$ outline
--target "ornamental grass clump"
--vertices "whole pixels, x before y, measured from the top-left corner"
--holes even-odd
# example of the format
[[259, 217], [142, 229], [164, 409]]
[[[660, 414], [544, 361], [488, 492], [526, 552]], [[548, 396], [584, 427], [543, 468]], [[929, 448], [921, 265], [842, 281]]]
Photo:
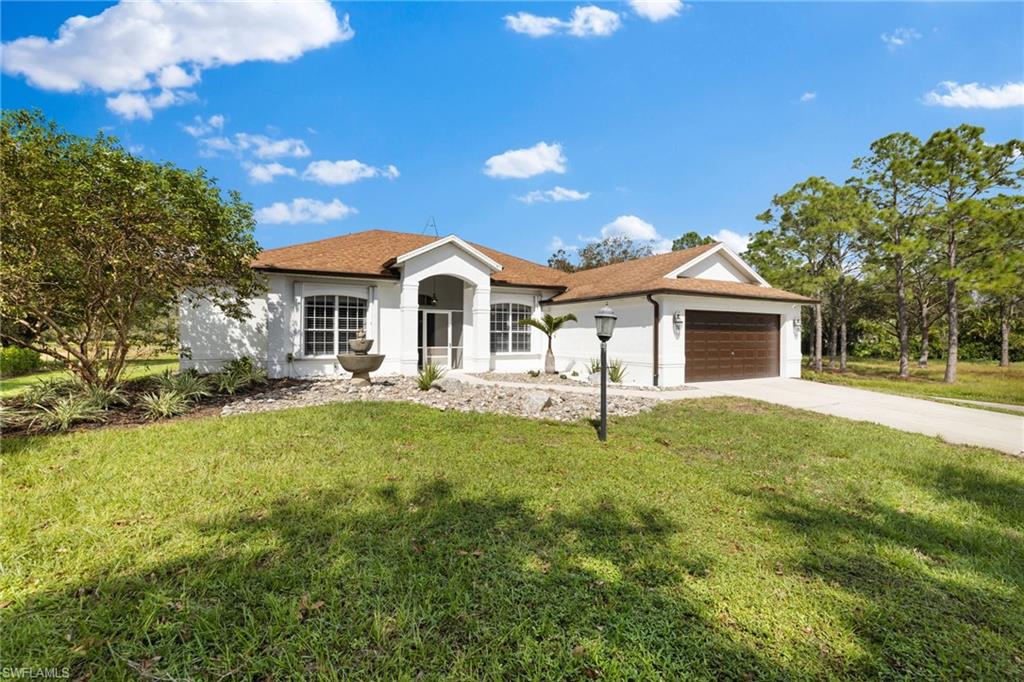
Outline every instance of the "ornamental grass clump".
[[608, 377], [611, 382], [616, 383], [622, 383], [625, 377], [627, 366], [621, 359], [614, 359], [609, 363], [608, 372]]
[[105, 417], [102, 409], [83, 396], [68, 395], [56, 399], [49, 404], [37, 404], [29, 421], [30, 428], [38, 428], [39, 430], [65, 432], [78, 423], [104, 421]]
[[445, 376], [446, 371], [443, 367], [428, 362], [419, 372], [417, 380], [417, 385], [420, 391], [428, 391], [440, 380]]
[[162, 389], [156, 392], [143, 395], [138, 403], [145, 418], [151, 420], [156, 420], [181, 415], [189, 410], [189, 402], [186, 397], [172, 390]]

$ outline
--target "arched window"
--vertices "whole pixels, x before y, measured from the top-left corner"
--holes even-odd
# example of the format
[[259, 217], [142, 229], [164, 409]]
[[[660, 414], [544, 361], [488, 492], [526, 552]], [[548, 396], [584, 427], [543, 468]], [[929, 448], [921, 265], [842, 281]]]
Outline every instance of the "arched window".
[[349, 339], [354, 338], [357, 330], [365, 328], [367, 304], [366, 299], [346, 296], [325, 295], [305, 296], [303, 321], [304, 327], [304, 356], [331, 356], [349, 351], [348, 344]]
[[490, 349], [492, 353], [507, 352], [530, 352], [531, 328], [520, 324], [520, 320], [531, 318], [532, 309], [526, 305], [511, 303], [499, 303], [491, 305], [490, 330]]

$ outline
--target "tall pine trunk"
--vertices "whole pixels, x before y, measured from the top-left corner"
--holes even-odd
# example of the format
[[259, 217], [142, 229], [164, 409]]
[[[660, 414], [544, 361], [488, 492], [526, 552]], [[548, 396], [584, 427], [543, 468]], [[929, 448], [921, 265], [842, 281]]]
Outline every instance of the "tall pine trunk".
[[958, 340], [958, 282], [954, 273], [957, 265], [957, 246], [955, 228], [950, 225], [947, 241], [947, 264], [950, 272], [946, 282], [948, 331], [947, 340], [948, 346], [944, 379], [944, 383], [955, 383], [957, 378]]
[[817, 296], [819, 303], [815, 304], [815, 329], [814, 352], [814, 370], [819, 373], [822, 371], [822, 344], [823, 338], [821, 305], [820, 303], [821, 295], [819, 291]]
[[920, 337], [921, 343], [920, 354], [918, 362], [918, 367], [927, 367], [929, 359], [930, 325], [930, 321], [928, 317], [929, 312], [929, 306], [923, 301], [919, 303], [920, 321]]
[[834, 309], [830, 318], [830, 332], [829, 355], [829, 365], [830, 369], [834, 369], [836, 366], [836, 359], [838, 347], [838, 321]]
[[1010, 363], [1009, 353], [1010, 339], [1010, 323], [1013, 313], [1013, 305], [1003, 301], [1000, 305], [1001, 346], [1000, 367], [1009, 367]]
[[841, 276], [839, 280], [839, 364], [840, 372], [845, 372], [847, 367], [847, 301], [845, 277]]
[[897, 330], [899, 342], [899, 378], [909, 378], [909, 354], [910, 350], [909, 327], [906, 298], [906, 290], [904, 270], [904, 263], [902, 255], [897, 254], [894, 261], [894, 266], [896, 286]]

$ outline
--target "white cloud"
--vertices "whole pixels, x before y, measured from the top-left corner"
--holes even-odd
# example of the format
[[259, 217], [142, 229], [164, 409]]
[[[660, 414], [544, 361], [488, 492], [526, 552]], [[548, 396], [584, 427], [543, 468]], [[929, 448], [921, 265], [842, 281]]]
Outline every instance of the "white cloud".
[[164, 67], [158, 72], [156, 82], [162, 88], [169, 89], [190, 87], [195, 84], [200, 80], [200, 72], [198, 67], [194, 67], [191, 73], [187, 72], [181, 67], [176, 64], [172, 64]]
[[[295, 59], [307, 51], [354, 37], [346, 14], [340, 21], [329, 1], [314, 0], [298, 3], [230, 2], [122, 2], [92, 17], [74, 16], [65, 21], [54, 40], [31, 35], [3, 44], [3, 71], [10, 75], [24, 75], [32, 86], [47, 90], [67, 92], [93, 88], [108, 92], [137, 91], [163, 85], [167, 89], [186, 86], [169, 84], [198, 78], [199, 70], [255, 60], [281, 62]], [[191, 66], [191, 77], [180, 65]]]
[[258, 222], [265, 224], [293, 224], [324, 223], [330, 221], [342, 219], [358, 211], [354, 208], [347, 206], [338, 199], [327, 202], [306, 198], [295, 198], [290, 203], [276, 202], [267, 207], [259, 209], [256, 215]]
[[564, 22], [554, 17], [542, 17], [523, 12], [513, 15], [508, 15], [504, 17], [505, 24], [510, 30], [536, 38], [554, 34], [563, 27]]
[[538, 190], [533, 190], [524, 195], [516, 198], [522, 202], [528, 204], [551, 202], [581, 201], [588, 199], [591, 193], [564, 188], [556, 185], [553, 189], [544, 191]]
[[727, 247], [738, 254], [745, 251], [750, 241], [750, 235], [741, 235], [729, 229], [722, 229], [710, 236], [715, 240], [724, 243]]
[[611, 222], [602, 227], [601, 234], [603, 238], [618, 236], [624, 236], [634, 240], [640, 240], [645, 241], [661, 239], [655, 227], [651, 224], [634, 215], [621, 215]]
[[187, 103], [196, 99], [195, 94], [189, 91], [173, 90], [164, 89], [149, 95], [136, 92], [124, 92], [106, 99], [106, 105], [107, 109], [126, 120], [142, 119], [147, 120], [152, 119], [154, 111], [176, 105]]
[[629, 0], [629, 4], [635, 13], [640, 16], [653, 22], [659, 22], [672, 17], [679, 15], [682, 10], [688, 7], [680, 0]]
[[490, 157], [485, 163], [484, 173], [490, 177], [501, 178], [526, 178], [548, 172], [562, 173], [566, 171], [567, 160], [563, 153], [561, 144], [549, 144], [545, 142], [540, 142], [532, 147], [523, 149], [509, 150], [501, 154]]
[[244, 164], [251, 182], [258, 184], [272, 183], [277, 176], [296, 176], [296, 170], [276, 162], [266, 164]]
[[891, 33], [884, 33], [880, 35], [881, 39], [890, 50], [895, 50], [921, 38], [921, 34], [915, 29], [911, 28], [897, 28]]
[[618, 13], [591, 5], [584, 7], [576, 7], [567, 26], [568, 32], [572, 35], [579, 37], [597, 36], [602, 37], [611, 35], [621, 27], [621, 20]]
[[984, 86], [977, 83], [960, 84], [952, 81], [946, 81], [939, 84], [939, 91], [933, 90], [925, 95], [924, 102], [929, 105], [936, 105], [945, 107], [997, 109], [1018, 106], [1024, 106], [1024, 82], [1009, 82], [1001, 86]]
[[234, 148], [238, 150], [250, 151], [256, 158], [265, 159], [287, 157], [301, 158], [309, 156], [311, 152], [303, 140], [295, 138], [273, 139], [264, 135], [243, 133], [237, 133], [234, 137]]
[[623, 26], [619, 13], [592, 5], [575, 7], [569, 19], [563, 20], [556, 17], [545, 17], [522, 12], [504, 17], [505, 24], [510, 30], [537, 38], [564, 32], [577, 37], [609, 36]]
[[190, 135], [194, 137], [202, 137], [216, 131], [222, 130], [225, 120], [224, 115], [213, 115], [204, 121], [201, 116], [195, 116], [193, 124], [183, 126], [184, 130]]
[[800, 102], [810, 102], [815, 100], [817, 96], [816, 92], [812, 91], [808, 91], [803, 93], [800, 98]]
[[389, 179], [397, 178], [400, 174], [397, 168], [393, 165], [382, 168], [371, 166], [354, 159], [348, 160], [328, 161], [324, 160], [316, 161], [310, 163], [303, 174], [303, 179], [329, 185], [341, 185], [350, 184], [366, 178], [383, 177]]
[[[222, 131], [225, 121], [224, 116], [218, 114], [210, 117], [205, 121], [197, 115], [192, 125], [183, 126], [188, 134], [198, 138], [200, 156], [213, 157], [222, 152], [231, 153], [241, 156], [247, 155], [260, 160], [275, 159], [284, 157], [303, 158], [311, 155], [311, 151], [303, 139], [295, 138], [275, 138], [263, 134], [239, 133], [229, 136], [223, 134], [208, 136], [212, 133]], [[268, 125], [268, 130], [277, 130]]]

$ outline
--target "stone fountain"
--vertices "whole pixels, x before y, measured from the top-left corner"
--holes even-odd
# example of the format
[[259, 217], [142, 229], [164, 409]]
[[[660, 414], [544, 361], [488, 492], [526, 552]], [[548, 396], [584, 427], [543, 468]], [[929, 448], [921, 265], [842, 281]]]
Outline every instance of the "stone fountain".
[[368, 386], [372, 384], [369, 373], [378, 370], [386, 356], [382, 354], [368, 354], [374, 340], [366, 339], [364, 329], [358, 329], [355, 337], [348, 342], [350, 353], [337, 355], [338, 360], [344, 370], [352, 373], [351, 385], [356, 386]]

